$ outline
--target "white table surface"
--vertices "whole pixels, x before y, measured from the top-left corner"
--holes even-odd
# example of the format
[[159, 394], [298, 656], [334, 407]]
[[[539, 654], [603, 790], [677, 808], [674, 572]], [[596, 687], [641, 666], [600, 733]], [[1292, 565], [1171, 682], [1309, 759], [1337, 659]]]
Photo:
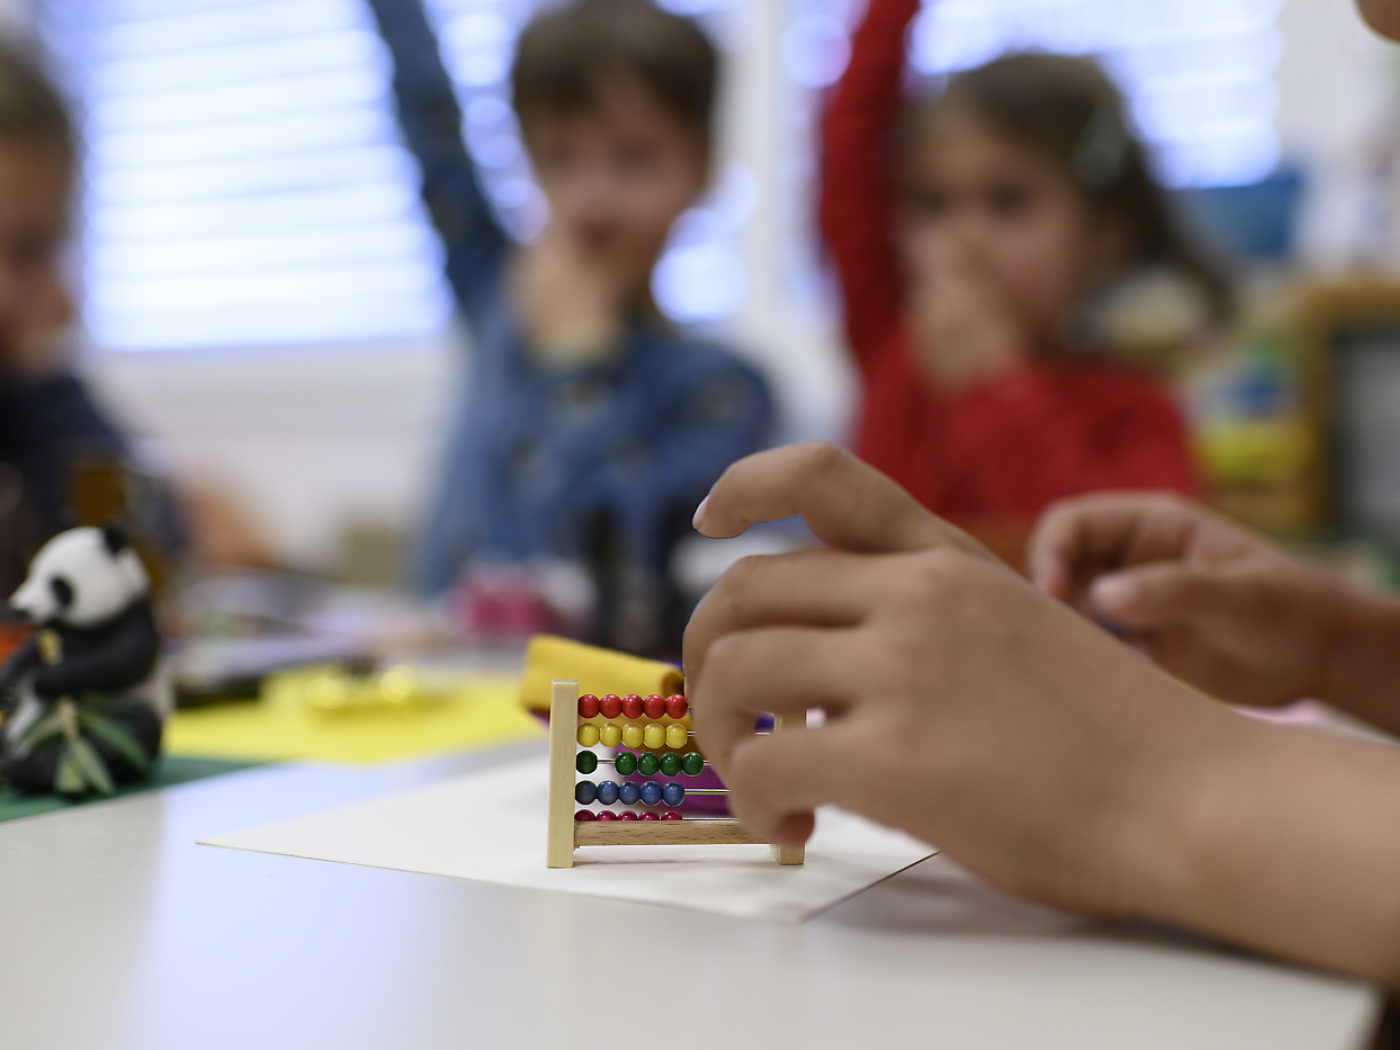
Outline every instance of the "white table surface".
[[535, 751], [533, 745], [490, 754], [370, 770], [307, 766], [265, 768], [0, 825], [0, 1046], [27, 1050], [467, 1048], [881, 1047], [1151, 1048], [1349, 1050], [1365, 1046], [1380, 998], [1363, 986], [1250, 958], [1159, 931], [1091, 923], [1003, 897], [935, 857], [795, 928], [660, 908], [195, 845], [197, 839], [373, 797]]

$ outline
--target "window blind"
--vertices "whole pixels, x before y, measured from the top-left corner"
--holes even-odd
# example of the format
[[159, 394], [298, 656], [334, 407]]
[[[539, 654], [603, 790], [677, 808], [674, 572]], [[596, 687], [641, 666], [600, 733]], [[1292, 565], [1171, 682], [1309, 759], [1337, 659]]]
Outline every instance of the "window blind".
[[388, 92], [390, 65], [362, 0], [93, 0], [53, 5], [47, 33], [72, 72], [86, 147], [83, 245], [87, 321], [98, 342], [115, 349], [138, 350], [339, 341], [420, 335], [441, 329], [452, 305], [440, 271], [440, 250], [419, 201], [417, 170], [401, 145]]

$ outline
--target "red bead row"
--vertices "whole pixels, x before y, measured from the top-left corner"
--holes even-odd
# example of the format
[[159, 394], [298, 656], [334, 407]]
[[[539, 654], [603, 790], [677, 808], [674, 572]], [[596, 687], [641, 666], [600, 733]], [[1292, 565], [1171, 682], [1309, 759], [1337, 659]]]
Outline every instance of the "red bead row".
[[575, 812], [575, 820], [580, 822], [597, 821], [677, 821], [683, 819], [680, 813], [673, 810], [660, 813], [653, 811], [643, 811], [640, 815], [634, 811], [628, 810], [617, 813], [608, 810], [596, 811], [581, 809]]
[[688, 709], [687, 700], [683, 694], [674, 694], [664, 698], [658, 694], [652, 694], [645, 697], [635, 694], [629, 694], [621, 697], [616, 694], [606, 694], [600, 698], [593, 694], [582, 694], [578, 701], [578, 714], [581, 719], [592, 719], [600, 714], [605, 718], [612, 719], [621, 716], [631, 719], [645, 717], [654, 721], [666, 716], [679, 720], [684, 717]]

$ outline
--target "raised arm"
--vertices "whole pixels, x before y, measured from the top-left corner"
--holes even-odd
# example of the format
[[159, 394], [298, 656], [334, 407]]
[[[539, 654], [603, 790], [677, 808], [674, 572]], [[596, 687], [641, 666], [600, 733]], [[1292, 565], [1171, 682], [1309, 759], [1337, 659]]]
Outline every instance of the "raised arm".
[[500, 294], [501, 275], [509, 241], [491, 213], [463, 139], [461, 110], [421, 0], [368, 0], [395, 65], [393, 85], [404, 140], [422, 168], [422, 195], [446, 250], [446, 273], [468, 324], [479, 324], [485, 304]]
[[820, 217], [823, 235], [838, 272], [845, 301], [845, 323], [851, 348], [862, 368], [870, 368], [875, 353], [899, 321], [901, 304], [897, 267], [889, 241], [893, 193], [889, 137], [899, 108], [906, 28], [919, 9], [919, 0], [872, 0], [865, 20], [854, 36], [850, 61], [822, 122], [821, 192]]

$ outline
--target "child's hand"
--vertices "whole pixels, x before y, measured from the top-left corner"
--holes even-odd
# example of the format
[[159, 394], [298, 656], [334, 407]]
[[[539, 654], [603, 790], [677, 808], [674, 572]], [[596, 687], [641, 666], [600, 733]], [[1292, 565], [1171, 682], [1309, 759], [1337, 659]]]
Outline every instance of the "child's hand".
[[613, 353], [622, 328], [625, 292], [603, 266], [591, 265], [584, 252], [568, 233], [552, 226], [539, 242], [522, 248], [513, 270], [511, 287], [513, 306], [534, 350], [548, 361], [562, 365], [582, 364]]
[[[932, 842], [1004, 888], [1061, 905], [1100, 913], [1137, 914], [1137, 896], [1169, 869], [1153, 851], [1166, 848], [1164, 805], [1177, 805], [1200, 791], [1194, 765], [1232, 739], [1233, 714], [1171, 681], [1107, 634], [1028, 585], [969, 538], [927, 512], [887, 478], [830, 446], [804, 445], [764, 452], [731, 466], [697, 513], [697, 526], [706, 536], [735, 536], [753, 522], [800, 514], [833, 549], [747, 559], [728, 573], [698, 607], [685, 637], [685, 670], [700, 742], [731, 790], [734, 813], [758, 836], [791, 845], [810, 835], [815, 807], [831, 802]], [[796, 714], [823, 707], [829, 718], [823, 727], [766, 736], [751, 733], [758, 712]]]
[[1326, 698], [1331, 690], [1329, 663], [1349, 610], [1365, 601], [1334, 575], [1298, 560], [1265, 539], [1200, 506], [1172, 495], [1124, 494], [1074, 498], [1048, 510], [1029, 545], [1028, 560], [1034, 581], [1046, 592], [1131, 635], [1163, 668], [1213, 694], [1234, 702], [1275, 706], [1307, 696]]
[[950, 391], [968, 388], [1016, 366], [1023, 360], [1031, 338], [987, 268], [966, 245], [947, 235], [926, 234], [909, 243], [905, 256], [909, 271], [908, 318], [919, 361], [930, 383]]
[[75, 311], [72, 300], [60, 281], [57, 271], [53, 271], [35, 283], [22, 302], [15, 303], [0, 315], [0, 370], [27, 376], [43, 376], [62, 364], [64, 335], [73, 320]]

